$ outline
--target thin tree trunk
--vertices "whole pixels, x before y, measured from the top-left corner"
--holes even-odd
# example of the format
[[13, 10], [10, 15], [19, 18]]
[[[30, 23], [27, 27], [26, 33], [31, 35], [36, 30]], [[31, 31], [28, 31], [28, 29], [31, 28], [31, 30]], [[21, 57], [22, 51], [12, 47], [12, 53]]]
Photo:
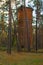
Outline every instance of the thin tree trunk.
[[4, 11], [3, 11], [1, 19], [2, 19], [2, 33], [5, 29], [4, 24]]
[[29, 23], [27, 16], [25, 5], [25, 0], [24, 1], [24, 11], [25, 19], [26, 25], [27, 37], [28, 49], [27, 47], [28, 51], [30, 51], [30, 47], [29, 36], [28, 25], [28, 21]]
[[[17, 49], [18, 51], [21, 51], [21, 46], [20, 46], [20, 42], [19, 42], [19, 32], [18, 32], [18, 27], [15, 27], [15, 25], [14, 25], [14, 28], [15, 30], [14, 31], [15, 33], [14, 33], [16, 35], [16, 40], [17, 40]], [[17, 11], [17, 1], [15, 0], [16, 11]], [[18, 22], [18, 12], [17, 12], [17, 22]], [[15, 31], [16, 31], [16, 32]]]
[[11, 51], [12, 39], [11, 28], [12, 30], [11, 23], [11, 0], [9, 0], [9, 20], [8, 31], [8, 43], [7, 47], [8, 45], [7, 49], [7, 53], [10, 54], [11, 54]]
[[37, 23], [39, 22], [40, 18], [40, 12], [38, 11], [40, 11], [39, 7], [40, 5], [38, 0], [36, 2], [36, 9], [37, 7], [36, 14], [36, 53], [38, 49], [38, 45], [37, 47], [38, 44], [37, 39], [38, 41], [37, 34]]

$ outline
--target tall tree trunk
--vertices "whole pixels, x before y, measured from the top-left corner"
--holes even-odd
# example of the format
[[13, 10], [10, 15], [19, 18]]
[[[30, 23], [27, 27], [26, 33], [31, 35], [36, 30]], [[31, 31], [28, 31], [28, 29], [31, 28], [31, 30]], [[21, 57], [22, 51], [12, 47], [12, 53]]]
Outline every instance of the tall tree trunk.
[[29, 37], [28, 25], [28, 21], [29, 23], [27, 16], [25, 5], [25, 0], [24, 1], [24, 11], [25, 19], [26, 25], [27, 37], [27, 41], [28, 45], [27, 50], [30, 51], [30, 43], [29, 40], [30, 42]]
[[8, 31], [8, 42], [7, 47], [8, 45], [7, 49], [7, 53], [11, 54], [11, 50], [12, 40], [12, 36], [11, 32], [12, 28], [11, 23], [11, 0], [9, 0], [9, 20]]
[[[17, 49], [18, 51], [21, 51], [21, 46], [19, 41], [19, 32], [18, 32], [18, 27], [15, 27], [15, 25], [14, 25], [14, 33], [16, 35], [16, 40], [17, 40]], [[15, 0], [16, 11], [17, 11], [17, 1]], [[18, 22], [18, 12], [17, 12], [17, 22]], [[15, 23], [14, 24], [15, 24]], [[18, 26], [18, 25], [17, 25]], [[16, 32], [15, 32], [16, 31]]]
[[38, 48], [37, 47], [38, 44], [37, 39], [38, 41], [37, 34], [37, 23], [39, 22], [40, 18], [40, 12], [38, 11], [40, 11], [39, 7], [40, 7], [39, 1], [37, 0], [36, 1], [36, 9], [37, 7], [36, 14], [36, 53]]

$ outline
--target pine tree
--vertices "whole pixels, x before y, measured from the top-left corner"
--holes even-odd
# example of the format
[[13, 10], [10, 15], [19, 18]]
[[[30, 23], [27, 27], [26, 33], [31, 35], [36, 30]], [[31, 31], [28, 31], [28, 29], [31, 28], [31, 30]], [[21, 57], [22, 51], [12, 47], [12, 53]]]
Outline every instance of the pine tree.
[[11, 0], [8, 1], [9, 3], [8, 2], [9, 6], [9, 19], [8, 30], [8, 46], [7, 44], [8, 48], [7, 46], [7, 51], [10, 55], [11, 54], [11, 50], [12, 40], [12, 36], [11, 32], [12, 32], [11, 20]]

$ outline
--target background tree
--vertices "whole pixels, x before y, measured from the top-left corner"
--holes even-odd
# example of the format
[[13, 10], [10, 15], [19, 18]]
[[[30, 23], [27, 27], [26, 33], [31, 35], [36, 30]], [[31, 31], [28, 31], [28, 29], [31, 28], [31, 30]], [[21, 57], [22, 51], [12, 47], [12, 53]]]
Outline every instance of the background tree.
[[8, 44], [7, 50], [8, 48], [7, 52], [10, 54], [11, 54], [11, 50], [12, 40], [12, 33], [11, 35], [12, 31], [11, 20], [11, 0], [8, 1], [9, 9], [9, 19], [8, 30], [8, 42], [7, 46]]

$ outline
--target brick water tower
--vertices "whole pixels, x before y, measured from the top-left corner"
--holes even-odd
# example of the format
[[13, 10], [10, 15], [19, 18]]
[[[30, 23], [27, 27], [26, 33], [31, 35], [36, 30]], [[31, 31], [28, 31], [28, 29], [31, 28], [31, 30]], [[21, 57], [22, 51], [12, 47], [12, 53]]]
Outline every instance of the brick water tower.
[[22, 49], [23, 47], [26, 51], [30, 51], [30, 50], [32, 46], [32, 36], [33, 38], [32, 33], [32, 13], [33, 9], [30, 7], [26, 7], [22, 6], [18, 8], [18, 29], [19, 39], [19, 43], [21, 47]]

